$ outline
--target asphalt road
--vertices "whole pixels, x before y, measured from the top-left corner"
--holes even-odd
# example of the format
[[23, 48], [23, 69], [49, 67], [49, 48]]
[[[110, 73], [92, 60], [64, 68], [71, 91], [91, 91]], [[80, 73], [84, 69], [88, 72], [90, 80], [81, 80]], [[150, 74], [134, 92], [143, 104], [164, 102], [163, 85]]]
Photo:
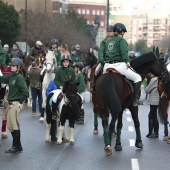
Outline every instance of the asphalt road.
[[[54, 142], [48, 144], [45, 143], [46, 123], [39, 123], [39, 114], [32, 118], [30, 108], [25, 107], [23, 112], [21, 114], [21, 140], [24, 150], [22, 153], [10, 154], [4, 154], [5, 149], [9, 149], [11, 146], [12, 139], [8, 130], [8, 139], [1, 139], [2, 146], [0, 148], [0, 170], [55, 170], [104, 170], [152, 170], [150, 169], [159, 170], [167, 170], [170, 166], [170, 145], [163, 141], [163, 125], [160, 125], [159, 138], [157, 139], [149, 139], [145, 137], [148, 132], [148, 119], [149, 105], [146, 104], [139, 107], [139, 116], [141, 127], [142, 140], [144, 145], [144, 149], [138, 149], [134, 146], [135, 136], [134, 125], [129, 112], [124, 112], [122, 135], [122, 144], [123, 150], [119, 152], [114, 151], [115, 139], [113, 137], [112, 146], [112, 155], [108, 156], [104, 154], [104, 143], [101, 122], [99, 118], [99, 135], [93, 135], [93, 120], [92, 103], [84, 103], [85, 113], [85, 125], [75, 125], [75, 131], [74, 135], [75, 141], [75, 145], [71, 145], [68, 143], [63, 143], [62, 145], [58, 145]], [[144, 93], [141, 98], [144, 99]], [[0, 113], [3, 113], [1, 108]]]

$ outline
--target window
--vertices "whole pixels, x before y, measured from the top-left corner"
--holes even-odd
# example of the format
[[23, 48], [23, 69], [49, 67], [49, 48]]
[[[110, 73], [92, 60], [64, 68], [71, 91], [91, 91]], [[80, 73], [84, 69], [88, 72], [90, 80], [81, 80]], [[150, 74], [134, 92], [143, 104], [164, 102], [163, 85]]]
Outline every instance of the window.
[[81, 9], [78, 9], [78, 14], [81, 14]]
[[89, 24], [89, 20], [87, 20], [87, 24]]
[[82, 14], [85, 14], [85, 9], [82, 9]]
[[92, 14], [95, 15], [96, 15], [96, 11], [94, 10], [92, 10]]
[[102, 20], [100, 23], [101, 26], [104, 26], [104, 22]]
[[102, 15], [104, 15], [104, 11], [102, 9], [101, 14]]
[[98, 9], [97, 11], [97, 15], [100, 15], [100, 11]]
[[86, 14], [90, 14], [90, 11], [88, 10], [86, 10]]

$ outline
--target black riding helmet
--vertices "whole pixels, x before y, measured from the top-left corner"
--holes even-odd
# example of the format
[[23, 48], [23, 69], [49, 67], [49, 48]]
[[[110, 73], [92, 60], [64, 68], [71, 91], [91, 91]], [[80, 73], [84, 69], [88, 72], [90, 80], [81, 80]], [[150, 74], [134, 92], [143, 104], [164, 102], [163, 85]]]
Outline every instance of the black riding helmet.
[[16, 58], [12, 59], [11, 65], [23, 67], [23, 61], [19, 58]]
[[74, 64], [73, 63], [73, 67], [78, 67], [76, 68], [83, 69], [84, 67], [84, 66], [82, 62], [78, 62]]
[[69, 60], [71, 63], [72, 60], [70, 56], [71, 55], [66, 55], [66, 54], [62, 56], [61, 61], [62, 63], [63, 61], [64, 60]]
[[58, 40], [54, 38], [54, 39], [51, 40], [51, 45], [58, 44]]
[[113, 31], [113, 26], [111, 25], [109, 25], [106, 30], [109, 31]]
[[121, 23], [116, 23], [113, 27], [113, 32], [121, 33], [122, 32], [127, 32], [125, 25]]

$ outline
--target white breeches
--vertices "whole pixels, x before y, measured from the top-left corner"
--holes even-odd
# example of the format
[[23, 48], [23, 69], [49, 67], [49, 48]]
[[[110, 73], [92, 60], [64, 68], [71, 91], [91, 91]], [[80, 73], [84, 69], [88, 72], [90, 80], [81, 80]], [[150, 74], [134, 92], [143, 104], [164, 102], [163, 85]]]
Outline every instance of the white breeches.
[[[6, 84], [1, 83], [1, 88], [3, 88], [7, 85]], [[4, 76], [3, 75], [1, 71], [0, 69], [0, 76]]]
[[49, 93], [54, 93], [53, 98], [54, 99], [52, 99], [54, 103], [56, 103], [58, 96], [62, 91], [61, 89], [57, 89], [52, 91]]
[[125, 76], [128, 80], [131, 80], [135, 83], [142, 81], [142, 79], [140, 75], [133, 71], [132, 70], [134, 69], [130, 68], [127, 68], [127, 66], [125, 62], [121, 62], [117, 63], [109, 64], [111, 63], [105, 63], [103, 71], [103, 74], [107, 72], [105, 71], [109, 68], [115, 68], [120, 74]]

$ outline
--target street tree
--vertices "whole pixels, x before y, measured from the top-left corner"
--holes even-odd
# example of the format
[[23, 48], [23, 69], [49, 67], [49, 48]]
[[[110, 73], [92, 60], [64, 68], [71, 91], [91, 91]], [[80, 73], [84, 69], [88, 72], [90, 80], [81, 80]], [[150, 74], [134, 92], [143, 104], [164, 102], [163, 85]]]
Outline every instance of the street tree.
[[15, 41], [16, 43], [16, 39], [20, 32], [20, 26], [19, 17], [19, 13], [15, 10], [14, 6], [10, 5], [7, 4], [9, 3], [5, 3], [1, 0], [0, 1], [0, 39], [1, 39], [3, 44], [7, 44], [12, 45]]

